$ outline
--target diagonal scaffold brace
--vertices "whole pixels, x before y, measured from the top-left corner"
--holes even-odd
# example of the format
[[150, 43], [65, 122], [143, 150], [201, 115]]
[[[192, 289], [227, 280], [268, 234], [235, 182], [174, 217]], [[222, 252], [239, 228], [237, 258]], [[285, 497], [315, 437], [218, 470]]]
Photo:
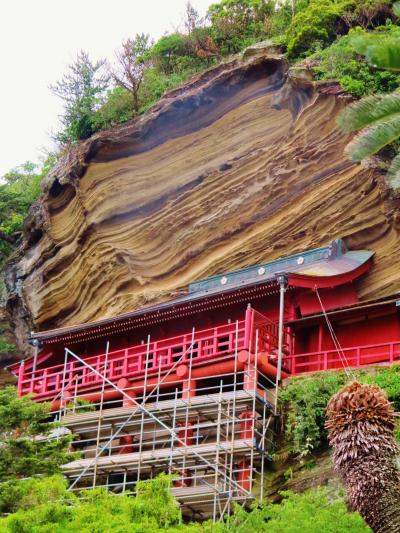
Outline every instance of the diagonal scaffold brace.
[[[95, 465], [99, 457], [103, 452], [121, 432], [123, 428], [139, 411], [150, 418], [170, 434], [172, 440], [188, 451], [204, 464], [215, 472], [225, 480], [230, 487], [234, 487], [237, 491], [245, 496], [251, 496], [249, 491], [244, 488], [229, 475], [223, 471], [216, 465], [210, 462], [178, 436], [176, 432], [145, 407], [145, 404], [157, 389], [159, 385], [169, 374], [186, 354], [182, 354], [181, 358], [170, 368], [168, 373], [163, 378], [159, 384], [144, 398], [142, 404], [139, 403], [122, 389], [106, 377], [106, 375], [101, 373], [80, 357], [69, 349], [65, 347], [66, 361], [68, 356], [72, 357], [78, 361], [116, 390], [124, 397], [135, 404], [135, 408], [123, 425], [121, 425], [100, 450], [96, 450], [96, 455], [88, 465], [83, 470], [70, 486], [68, 490], [72, 490], [82, 477], [91, 467]], [[222, 493], [216, 485], [215, 489], [218, 493]]]

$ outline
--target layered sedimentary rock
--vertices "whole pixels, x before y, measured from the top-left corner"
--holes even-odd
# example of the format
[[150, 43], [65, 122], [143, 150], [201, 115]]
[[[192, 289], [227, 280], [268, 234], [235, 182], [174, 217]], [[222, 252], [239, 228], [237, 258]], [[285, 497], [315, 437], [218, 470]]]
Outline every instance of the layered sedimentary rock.
[[146, 115], [121, 127], [99, 134], [72, 150], [45, 181], [41, 198], [31, 211], [27, 221], [24, 242], [8, 270], [9, 306], [19, 339], [23, 338], [29, 328], [40, 330], [107, 317], [168, 298], [194, 279], [239, 268], [324, 244], [336, 237], [343, 237], [350, 248], [370, 248], [376, 252], [375, 267], [358, 285], [361, 299], [381, 297], [400, 289], [398, 222], [396, 208], [377, 171], [350, 163], [342, 152], [349, 138], [336, 128], [336, 117], [347, 101], [325, 86], [318, 87], [301, 74], [292, 73], [283, 58], [259, 50], [256, 55], [235, 60], [210, 70], [179, 89], [168, 94]]

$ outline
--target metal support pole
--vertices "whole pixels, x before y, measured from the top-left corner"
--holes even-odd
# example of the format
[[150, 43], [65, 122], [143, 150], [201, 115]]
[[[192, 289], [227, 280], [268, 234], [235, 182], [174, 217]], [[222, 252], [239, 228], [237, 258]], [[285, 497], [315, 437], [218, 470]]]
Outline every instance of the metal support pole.
[[[143, 442], [143, 436], [145, 415], [145, 411], [142, 410], [141, 417], [140, 433], [139, 446], [139, 454], [137, 476], [137, 481], [140, 481], [141, 469], [142, 452]], [[148, 335], [147, 340], [147, 344], [145, 362], [145, 370], [144, 387], [143, 392], [142, 405], [145, 406], [146, 400], [147, 389], [148, 371], [149, 364], [150, 342], [150, 335]]]
[[[93, 473], [93, 488], [97, 487], [96, 486], [97, 475], [98, 461], [98, 452], [100, 444], [101, 431], [103, 410], [105, 382], [103, 379], [101, 389], [101, 398], [100, 402], [98, 422], [96, 443], [95, 454], [95, 461]], [[106, 376], [107, 372], [107, 368], [109, 348], [109, 342], [107, 342], [106, 347], [105, 359], [104, 366], [104, 375]]]
[[172, 474], [172, 469], [173, 453], [175, 440], [176, 430], [176, 410], [178, 394], [178, 390], [177, 386], [175, 390], [174, 407], [173, 412], [172, 429], [170, 441], [170, 456], [168, 472], [169, 476], [173, 475]]
[[220, 442], [221, 416], [222, 404], [222, 390], [223, 382], [221, 378], [220, 383], [220, 387], [218, 405], [217, 429], [216, 444], [216, 452], [215, 463], [216, 467], [214, 475], [214, 491], [213, 514], [213, 523], [216, 523], [217, 519], [217, 497], [219, 496], [218, 487], [218, 468], [219, 464]]
[[[133, 417], [139, 410], [146, 413], [148, 417], [160, 425], [170, 434], [174, 441], [187, 448], [187, 444], [177, 435], [175, 430], [171, 428], [156, 416], [143, 405], [139, 404], [127, 394], [124, 390], [119, 387], [104, 375], [99, 372], [84, 360], [73, 352], [65, 347], [66, 355], [68, 354], [75, 358], [119, 392], [123, 396], [134, 402], [136, 407], [123, 424], [121, 424], [114, 434], [112, 438], [102, 447], [96, 455], [100, 455], [108, 446], [120, 433], [124, 427]], [[94, 465], [94, 461], [88, 462], [88, 464], [70, 486], [69, 489], [71, 491], [77, 483], [87, 471], [91, 467]], [[215, 469], [215, 465], [202, 456], [195, 450], [191, 450], [193, 455], [213, 470]], [[222, 477], [227, 478], [229, 483], [240, 489], [238, 483], [231, 477], [221, 472]], [[163, 378], [166, 379], [179, 361], [177, 361], [169, 370]], [[145, 399], [145, 403], [152, 396], [156, 389], [156, 386]]]
[[[264, 499], [264, 472], [265, 452], [266, 446], [264, 434], [263, 432], [260, 442], [261, 454], [261, 474], [260, 485], [261, 483], [260, 490], [260, 502], [262, 503]], [[263, 410], [262, 428], [264, 428], [266, 423], [266, 404], [264, 401]]]
[[[66, 375], [66, 369], [68, 357], [68, 349], [65, 349], [64, 364], [62, 378], [61, 396], [60, 400], [59, 417], [59, 421], [61, 421], [62, 412], [63, 408], [65, 383]], [[57, 441], [58, 439], [60, 437], [57, 437]]]
[[287, 284], [287, 279], [285, 275], [280, 275], [276, 278], [280, 288], [279, 291], [280, 295], [279, 304], [279, 319], [278, 342], [278, 360], [276, 380], [275, 395], [275, 399], [274, 414], [277, 415], [278, 404], [278, 400], [279, 384], [281, 380], [282, 367], [283, 351], [283, 344], [284, 310], [285, 295]]
[[35, 393], [34, 387], [35, 389], [35, 374], [37, 366], [37, 362], [39, 347], [39, 342], [36, 338], [33, 342], [34, 350], [33, 364], [32, 371], [32, 379], [31, 377], [32, 382], [32, 386], [31, 391]]

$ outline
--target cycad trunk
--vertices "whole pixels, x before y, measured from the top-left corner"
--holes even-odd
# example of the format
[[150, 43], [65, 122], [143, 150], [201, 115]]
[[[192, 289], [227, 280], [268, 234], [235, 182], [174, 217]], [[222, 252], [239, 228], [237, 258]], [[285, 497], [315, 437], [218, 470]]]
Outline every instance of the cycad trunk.
[[327, 408], [327, 425], [330, 443], [334, 450], [334, 458], [335, 468], [339, 471], [345, 482], [350, 505], [360, 513], [375, 533], [400, 533], [400, 473], [396, 459], [398, 450], [394, 436], [394, 411], [385, 394], [380, 387], [352, 382], [343, 387], [330, 401]]

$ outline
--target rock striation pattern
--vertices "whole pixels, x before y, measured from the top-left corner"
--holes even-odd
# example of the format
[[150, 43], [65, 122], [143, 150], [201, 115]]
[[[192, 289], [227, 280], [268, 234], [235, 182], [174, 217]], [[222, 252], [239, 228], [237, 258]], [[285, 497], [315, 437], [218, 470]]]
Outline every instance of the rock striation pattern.
[[289, 70], [285, 60], [271, 50], [258, 50], [207, 71], [180, 88], [167, 94], [145, 115], [127, 124], [96, 135], [70, 151], [44, 183], [42, 197], [32, 208], [26, 223], [24, 241], [8, 268], [9, 308], [18, 338], [22, 340], [30, 329], [41, 330], [104, 318], [168, 298], [195, 279], [231, 270], [325, 244], [333, 238], [343, 237], [350, 248], [370, 248], [376, 252], [375, 268], [359, 283], [358, 290], [362, 299], [382, 297], [400, 289], [400, 270], [397, 266], [400, 260], [399, 221], [396, 207], [376, 170], [350, 163], [342, 152], [349, 138], [336, 128], [336, 117], [348, 100], [332, 85], [317, 85], [303, 71]]

